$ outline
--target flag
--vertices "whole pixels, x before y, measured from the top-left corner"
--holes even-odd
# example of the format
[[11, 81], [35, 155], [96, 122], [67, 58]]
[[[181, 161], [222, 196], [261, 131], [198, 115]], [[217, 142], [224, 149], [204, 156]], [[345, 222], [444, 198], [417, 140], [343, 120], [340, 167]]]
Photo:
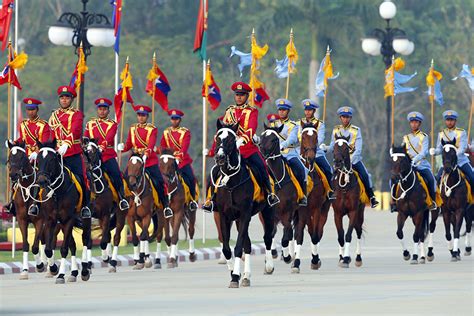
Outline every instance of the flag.
[[123, 10], [122, 4], [122, 0], [111, 0], [111, 4], [113, 9], [112, 16], [112, 23], [114, 27], [114, 32], [115, 40], [114, 49], [117, 54], [119, 54], [120, 35], [122, 8]]
[[268, 51], [269, 48], [267, 44], [266, 44], [262, 47], [257, 44], [255, 36], [252, 36], [251, 47], [252, 62], [251, 67], [251, 71], [254, 75], [258, 75], [259, 73], [259, 68], [260, 64], [259, 63], [260, 59], [264, 57]]
[[441, 86], [439, 81], [442, 79], [442, 74], [434, 69], [433, 67], [430, 67], [428, 74], [426, 77], [426, 83], [429, 89], [425, 92], [428, 94], [430, 101], [435, 101], [441, 106], [444, 104], [443, 95], [441, 91]]
[[463, 64], [462, 69], [458, 75], [458, 76], [453, 78], [452, 80], [456, 80], [460, 77], [461, 78], [465, 78], [467, 81], [471, 90], [474, 92], [474, 68], [470, 68], [469, 65], [465, 64]]
[[122, 80], [121, 85], [119, 89], [114, 97], [114, 106], [116, 118], [117, 123], [119, 124], [121, 120], [122, 116], [122, 111], [123, 103], [127, 102], [134, 106], [134, 101], [132, 97], [130, 92], [133, 88], [132, 76], [129, 69], [129, 64], [130, 63], [126, 62], [125, 66], [121, 73], [120, 78]]
[[208, 102], [209, 102], [213, 111], [217, 109], [221, 102], [221, 97], [220, 90], [216, 83], [214, 79], [209, 65], [208, 65], [205, 76], [205, 82], [203, 83], [202, 92], [202, 96], [207, 98]]
[[168, 111], [168, 101], [167, 97], [169, 92], [171, 88], [167, 79], [165, 75], [158, 66], [155, 61], [152, 67], [149, 71], [147, 78], [148, 79], [145, 91], [150, 95], [154, 97], [155, 101], [161, 106], [164, 111]]
[[251, 53], [244, 53], [238, 50], [237, 50], [235, 46], [232, 46], [231, 49], [231, 53], [229, 57], [230, 58], [234, 56], [235, 55], [240, 57], [240, 62], [237, 66], [239, 70], [240, 74], [240, 77], [242, 77], [242, 75], [244, 68], [251, 65], [252, 63], [252, 58]]
[[264, 102], [270, 99], [265, 89], [265, 85], [257, 78], [260, 73], [259, 66], [260, 68], [260, 59], [264, 57], [268, 51], [269, 48], [267, 44], [262, 47], [257, 44], [256, 38], [254, 34], [252, 34], [251, 49], [251, 55], [252, 57], [251, 64], [250, 85], [252, 89], [251, 97], [253, 98], [253, 103], [261, 108]]
[[292, 36], [291, 36], [290, 40], [286, 47], [286, 55], [288, 59], [289, 72], [293, 74], [296, 70], [295, 66], [298, 60], [298, 55]]
[[395, 95], [414, 91], [418, 88], [416, 87], [412, 87], [402, 86], [402, 85], [407, 83], [408, 82], [417, 75], [417, 72], [414, 73], [410, 75], [405, 75], [398, 73], [400, 72], [395, 71], [394, 80], [395, 87], [394, 88], [394, 93]]
[[270, 100], [270, 98], [266, 92], [264, 84], [260, 81], [258, 80], [256, 76], [253, 76], [250, 82], [250, 86], [251, 86], [253, 90], [252, 94], [254, 97], [254, 104], [261, 108], [264, 102], [268, 100]]
[[21, 90], [22, 88], [15, 73], [15, 69], [22, 69], [26, 64], [28, 60], [28, 56], [24, 53], [17, 55], [13, 50], [10, 43], [9, 46], [9, 58], [7, 62], [6, 62], [2, 71], [0, 74], [0, 85], [10, 82], [14, 86]]
[[199, 12], [197, 19], [195, 36], [193, 52], [195, 53], [198, 52], [202, 60], [207, 60], [206, 50], [207, 40], [207, 30], [208, 24], [207, 26], [208, 12], [208, 0], [200, 0]]
[[4, 51], [7, 45], [8, 41], [10, 26], [14, 8], [14, 0], [3, 0], [0, 9], [0, 42], [2, 42], [1, 50]]
[[281, 60], [275, 59], [275, 63], [276, 65], [274, 69], [274, 71], [278, 78], [282, 79], [288, 77], [288, 57], [286, 56]]
[[402, 86], [407, 83], [418, 74], [416, 72], [411, 75], [404, 75], [398, 72], [405, 67], [405, 62], [399, 57], [393, 61], [392, 65], [385, 71], [385, 82], [384, 89], [385, 93], [384, 97], [393, 96], [404, 93], [415, 91], [418, 88], [414, 87], [410, 87]]
[[85, 57], [82, 47], [82, 46], [79, 49], [79, 53], [78, 60], [76, 64], [75, 68], [70, 80], [69, 85], [69, 86], [73, 88], [77, 91], [79, 90], [81, 85], [84, 81], [85, 80], [84, 75], [88, 70], [88, 68], [86, 64]]
[[319, 70], [317, 75], [315, 84], [316, 88], [316, 96], [321, 97], [323, 97], [326, 89], [327, 88], [328, 80], [332, 80], [336, 79], [339, 75], [339, 73], [338, 72], [335, 76], [333, 73], [333, 69], [332, 64], [330, 58], [330, 52], [331, 51], [327, 52], [325, 56], [321, 62]]

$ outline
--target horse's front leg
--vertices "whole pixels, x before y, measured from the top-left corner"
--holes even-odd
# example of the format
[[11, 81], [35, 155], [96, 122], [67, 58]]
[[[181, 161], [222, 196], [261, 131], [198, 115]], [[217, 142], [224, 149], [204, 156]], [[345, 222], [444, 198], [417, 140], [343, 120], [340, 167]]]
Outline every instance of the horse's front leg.
[[72, 231], [74, 220], [73, 218], [69, 218], [63, 225], [62, 232], [63, 230], [64, 239], [62, 244], [60, 248], [61, 260], [59, 268], [59, 272], [58, 276], [56, 280], [56, 284], [62, 284], [66, 283], [64, 278], [67, 268], [67, 262], [66, 260], [68, 252], [70, 242], [71, 242], [72, 235]]
[[111, 238], [110, 227], [110, 217], [108, 212], [106, 215], [99, 220], [99, 224], [101, 228], [102, 234], [101, 240], [100, 242], [101, 254], [103, 262], [108, 263], [110, 260], [110, 242]]
[[247, 235], [244, 239], [243, 245], [244, 251], [244, 272], [243, 277], [241, 282], [241, 286], [245, 287], [249, 287], [250, 285], [251, 269], [251, 243], [248, 233]]
[[471, 233], [472, 228], [472, 224], [474, 212], [474, 205], [468, 205], [465, 211], [465, 218], [466, 226], [465, 247], [465, 256], [470, 256], [471, 254], [472, 249], [471, 245], [471, 241], [472, 231]]
[[445, 228], [445, 236], [447, 243], [448, 249], [450, 252], [452, 256], [452, 260], [454, 260], [455, 256], [453, 256], [453, 244], [452, 237], [450, 229], [451, 229], [451, 213], [448, 209], [443, 206], [442, 209], [443, 220]]
[[[142, 231], [140, 235], [140, 248], [139, 263], [141, 264], [143, 263], [146, 268], [151, 268], [153, 264], [150, 258], [149, 241], [149, 229], [151, 222], [152, 218], [151, 213], [151, 212], [142, 218]], [[150, 208], [151, 210], [151, 205]]]
[[364, 209], [365, 207], [362, 203], [359, 207], [357, 215], [357, 219], [355, 227], [356, 232], [357, 236], [356, 253], [355, 265], [356, 267], [360, 267], [362, 266], [361, 247], [361, 238], [363, 233], [364, 213]]
[[196, 212], [192, 211], [186, 210], [189, 220], [188, 226], [189, 240], [189, 258], [191, 262], [192, 262], [196, 261], [197, 257], [195, 253], [194, 237], [195, 231], [196, 216]]
[[[137, 236], [136, 223], [135, 217], [132, 212], [132, 207], [131, 207], [127, 216], [127, 221], [131, 234], [132, 238], [133, 250], [134, 267], [132, 268], [135, 270], [139, 270], [143, 268], [143, 267], [138, 266], [139, 256], [139, 240]], [[135, 212], [134, 209], [133, 212]]]
[[232, 252], [229, 244], [230, 240], [230, 230], [231, 232], [232, 221], [227, 219], [224, 215], [220, 215], [219, 217], [220, 223], [219, 228], [220, 226], [220, 233], [222, 237], [222, 254], [224, 255], [229, 272], [230, 271], [232, 271]]
[[348, 268], [351, 261], [350, 252], [350, 246], [352, 239], [352, 234], [353, 230], [357, 223], [357, 208], [356, 208], [351, 211], [348, 213], [349, 221], [348, 228], [346, 232], [345, 239], [343, 257], [343, 262], [341, 263], [341, 267], [346, 268]]
[[77, 249], [73, 234], [71, 234], [71, 236], [69, 244], [69, 249], [71, 253], [71, 274], [68, 279], [67, 281], [70, 282], [75, 282], [77, 281], [78, 271], [78, 267], [77, 263], [76, 254]]
[[48, 218], [45, 224], [44, 230], [45, 248], [45, 255], [47, 259], [49, 270], [45, 277], [50, 278], [58, 274], [59, 269], [55, 262], [54, 257], [54, 250], [56, 246], [57, 236], [59, 231], [56, 219]]
[[81, 273], [81, 277], [83, 281], [87, 281], [90, 277], [91, 270], [92, 266], [92, 257], [91, 248], [92, 244], [91, 239], [91, 218], [81, 218], [83, 226], [82, 231], [82, 241], [83, 245], [81, 265], [82, 266]]
[[43, 234], [43, 229], [44, 219], [42, 218], [38, 218], [34, 223], [35, 230], [35, 234], [34, 241], [32, 247], [32, 252], [34, 256], [36, 265], [36, 272], [44, 272], [45, 270], [45, 265], [42, 261], [41, 256], [40, 249], [39, 245], [41, 237]]
[[[248, 236], [248, 228], [250, 221], [250, 214], [246, 213], [239, 219], [238, 234], [235, 247], [234, 248], [234, 264], [233, 269], [231, 275], [231, 282], [229, 286], [231, 288], [235, 288], [239, 287], [239, 282], [241, 274], [241, 265], [243, 250], [243, 245], [244, 241]], [[269, 249], [268, 250], [271, 257], [271, 241], [270, 239]]]
[[[19, 227], [21, 232], [22, 238], [22, 248], [23, 254], [22, 267], [22, 271], [20, 275], [20, 280], [27, 280], [28, 278], [29, 265], [28, 260], [29, 249], [28, 234], [28, 219], [26, 218], [18, 218]], [[17, 206], [17, 210], [21, 209]], [[25, 208], [25, 206], [22, 207]]]
[[431, 220], [429, 226], [428, 243], [428, 247], [427, 260], [431, 262], [432, 261], [434, 260], [434, 255], [433, 248], [434, 250], [433, 241], [433, 235], [436, 228], [436, 222], [439, 215], [439, 209], [434, 210], [430, 211], [431, 216]]
[[[218, 212], [213, 212], [213, 216], [216, 227], [218, 234], [218, 239], [220, 243], [221, 248], [223, 248], [223, 238], [221, 230], [220, 213]], [[221, 253], [218, 262], [218, 264], [226, 264], [226, 259], [222, 251]]]
[[126, 216], [126, 212], [116, 209], [116, 227], [114, 236], [113, 240], [113, 244], [112, 257], [110, 263], [111, 267], [109, 268], [109, 272], [112, 273], [116, 272], [116, 269], [118, 257], [118, 249], [120, 244], [121, 238], [121, 233], [125, 225]]
[[[264, 235], [263, 237], [266, 249], [265, 256], [265, 267], [264, 274], [272, 274], [274, 270], [274, 265], [272, 253], [271, 249], [272, 249], [273, 232], [276, 227], [274, 223], [274, 208], [267, 205], [265, 207], [262, 211], [262, 217], [264, 225]], [[248, 224], [246, 228], [248, 232]], [[250, 223], [250, 217], [249, 220]]]
[[459, 242], [460, 232], [463, 220], [465, 210], [463, 209], [465, 208], [458, 208], [454, 213], [454, 223], [453, 227], [454, 233], [453, 254], [457, 255], [456, 256], [457, 261], [461, 261], [460, 255]]
[[401, 244], [402, 248], [403, 254], [402, 254], [405, 261], [409, 260], [410, 258], [410, 254], [405, 243], [404, 239], [403, 228], [406, 221], [407, 217], [404, 213], [399, 211], [397, 217], [397, 230], [396, 234]]
[[179, 233], [179, 229], [181, 225], [183, 217], [183, 211], [178, 211], [177, 213], [176, 211], [171, 221], [172, 228], [171, 243], [170, 257], [169, 259], [168, 268], [175, 268], [178, 266], [178, 262], [177, 258], [178, 254], [178, 245]]

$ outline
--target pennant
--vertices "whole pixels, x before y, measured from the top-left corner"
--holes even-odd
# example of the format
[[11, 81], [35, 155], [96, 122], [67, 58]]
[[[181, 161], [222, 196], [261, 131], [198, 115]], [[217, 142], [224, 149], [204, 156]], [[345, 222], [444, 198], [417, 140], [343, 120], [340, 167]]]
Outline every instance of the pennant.
[[132, 76], [129, 69], [129, 63], [127, 62], [124, 68], [121, 73], [120, 78], [122, 80], [121, 85], [119, 89], [114, 97], [114, 106], [117, 124], [121, 123], [122, 113], [122, 108], [124, 103], [127, 102], [134, 106], [134, 101], [132, 97], [130, 92], [133, 88]]
[[148, 74], [147, 79], [147, 83], [145, 91], [150, 95], [154, 97], [155, 101], [161, 106], [164, 111], [168, 111], [168, 94], [171, 88], [167, 79], [165, 75], [161, 70], [156, 63], [154, 63]]
[[121, 24], [122, 8], [123, 10], [122, 4], [122, 0], [111, 0], [111, 4], [113, 9], [112, 14], [112, 23], [114, 27], [114, 34], [115, 38], [114, 49], [117, 54], [119, 54], [120, 44], [120, 34]]
[[453, 78], [452, 80], [456, 80], [459, 78], [465, 78], [467, 81], [472, 92], [474, 93], [474, 68], [470, 68], [469, 65], [465, 64], [463, 64], [462, 69], [458, 75], [458, 76]]
[[417, 75], [417, 72], [414, 73], [410, 75], [405, 75], [398, 73], [400, 72], [395, 71], [394, 80], [394, 94], [396, 95], [415, 91], [418, 87], [410, 87], [404, 86], [402, 85], [407, 83]]
[[197, 18], [195, 35], [193, 51], [195, 54], [197, 51], [202, 60], [207, 60], [207, 54], [206, 50], [207, 42], [207, 30], [208, 24], [207, 26], [208, 14], [208, 0], [200, 0], [199, 12]]
[[229, 57], [230, 58], [234, 56], [235, 55], [240, 57], [240, 62], [237, 66], [239, 70], [240, 74], [240, 77], [242, 77], [243, 72], [244, 68], [251, 65], [252, 63], [252, 57], [251, 53], [244, 53], [238, 50], [237, 50], [235, 46], [232, 46], [231, 49], [231, 53]]
[[328, 80], [333, 80], [337, 78], [338, 78], [339, 74], [338, 72], [335, 76], [333, 73], [333, 69], [332, 64], [330, 58], [330, 54], [327, 53], [321, 62], [320, 67], [318, 73], [316, 77], [315, 88], [316, 86], [316, 96], [321, 97], [323, 97], [326, 89], [327, 87]]
[[405, 65], [405, 61], [399, 57], [394, 60], [392, 64], [389, 68], [385, 70], [385, 82], [384, 89], [385, 93], [384, 97], [393, 96], [404, 93], [415, 91], [418, 87], [407, 87], [403, 85], [409, 82], [413, 78], [418, 74], [416, 72], [410, 75], [404, 75], [399, 73], [400, 70], [404, 69]]
[[275, 66], [274, 71], [277, 77], [281, 79], [289, 77], [288, 76], [288, 63], [289, 61], [287, 56], [286, 56], [281, 60], [275, 59]]
[[15, 70], [11, 65], [16, 67], [23, 68], [27, 61], [27, 55], [23, 53], [19, 54], [23, 56], [18, 59], [10, 44], [9, 46], [9, 58], [10, 62], [6, 62], [3, 69], [0, 73], [0, 86], [9, 82], [20, 90], [22, 89], [21, 85], [18, 80]]
[[270, 100], [270, 98], [266, 92], [264, 84], [260, 81], [258, 80], [256, 76], [253, 76], [250, 82], [250, 86], [251, 86], [253, 90], [252, 94], [254, 97], [254, 104], [259, 107], [261, 108], [262, 107], [264, 102], [268, 100]]
[[9, 34], [12, 17], [14, 8], [14, 0], [3, 0], [0, 9], [0, 42], [2, 42], [1, 49], [3, 51], [4, 51], [8, 43], [9, 39]]
[[439, 81], [443, 78], [442, 74], [434, 69], [433, 67], [430, 67], [428, 74], [426, 77], [426, 83], [429, 89], [425, 92], [428, 94], [430, 101], [434, 101], [433, 100], [437, 102], [440, 107], [444, 104], [443, 95], [441, 91], [441, 86]]
[[205, 82], [203, 83], [202, 92], [202, 96], [207, 98], [207, 99], [211, 106], [211, 110], [213, 110], [213, 111], [217, 109], [221, 102], [221, 97], [220, 90], [215, 81], [212, 74], [210, 67], [208, 65], [206, 72], [205, 78]]
[[294, 43], [293, 39], [290, 39], [290, 40], [286, 47], [286, 56], [288, 59], [289, 66], [288, 64], [286, 65], [290, 67], [289, 68], [289, 72], [292, 73], [296, 72], [296, 70], [295, 66], [297, 62], [299, 57], [295, 46]]

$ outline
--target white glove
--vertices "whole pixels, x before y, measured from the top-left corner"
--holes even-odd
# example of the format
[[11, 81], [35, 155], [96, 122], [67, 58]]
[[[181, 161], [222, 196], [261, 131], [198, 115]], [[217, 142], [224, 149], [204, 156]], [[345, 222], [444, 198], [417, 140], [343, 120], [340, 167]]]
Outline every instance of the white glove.
[[259, 136], [257, 135], [253, 135], [253, 136], [252, 138], [254, 143], [258, 145], [259, 143], [260, 145], [260, 140], [261, 140]]
[[208, 156], [209, 152], [209, 149], [205, 148], [203, 150], [203, 157], [204, 157]]
[[237, 149], [238, 148], [239, 148], [244, 145], [244, 142], [243, 138], [238, 138], [236, 142]]
[[33, 161], [37, 159], [37, 152], [32, 152], [29, 156], [29, 160], [32, 161]]
[[117, 146], [117, 148], [119, 151], [123, 151], [124, 149], [124, 144], [123, 143], [119, 143]]
[[62, 156], [65, 156], [63, 155], [67, 152], [68, 146], [67, 144], [63, 144], [58, 148], [57, 152]]
[[327, 145], [326, 146], [323, 142], [319, 147], [322, 151], [326, 152], [328, 148]]
[[436, 155], [435, 154], [435, 148], [430, 148], [429, 150], [429, 154], [432, 156]]
[[142, 157], [144, 163], [146, 163], [147, 157], [148, 156], [144, 155]]

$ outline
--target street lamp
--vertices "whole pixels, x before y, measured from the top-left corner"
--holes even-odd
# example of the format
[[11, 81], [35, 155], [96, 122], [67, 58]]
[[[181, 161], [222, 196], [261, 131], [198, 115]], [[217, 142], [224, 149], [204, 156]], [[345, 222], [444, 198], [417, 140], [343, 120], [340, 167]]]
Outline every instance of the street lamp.
[[[408, 55], [413, 53], [415, 46], [413, 42], [409, 40], [405, 32], [400, 29], [391, 27], [390, 22], [396, 15], [397, 9], [394, 3], [389, 0], [385, 0], [379, 7], [379, 14], [386, 22], [385, 30], [377, 28], [373, 29], [369, 36], [362, 39], [362, 50], [367, 54], [373, 56], [382, 55], [386, 69], [390, 68], [392, 61], [392, 56], [397, 54]], [[385, 153], [384, 171], [390, 170], [390, 158], [389, 151], [391, 143], [391, 127], [389, 122], [391, 121], [391, 97], [387, 98], [386, 114], [387, 122], [386, 126], [387, 130], [386, 137], [387, 149]], [[384, 172], [382, 181], [382, 191], [389, 191], [389, 172]]]
[[[88, 12], [86, 6], [89, 0], [81, 0], [83, 7], [82, 11], [79, 13], [66, 12], [61, 15], [55, 24], [49, 27], [48, 34], [49, 40], [54, 44], [60, 46], [73, 46], [75, 50], [75, 54], [78, 55], [78, 48], [82, 45], [86, 60], [91, 53], [91, 47], [97, 46], [108, 47], [113, 46], [115, 41], [114, 33], [114, 29], [109, 20], [104, 14]], [[84, 108], [84, 81], [81, 85], [79, 93], [80, 98], [79, 103], [79, 108], [82, 112]]]

